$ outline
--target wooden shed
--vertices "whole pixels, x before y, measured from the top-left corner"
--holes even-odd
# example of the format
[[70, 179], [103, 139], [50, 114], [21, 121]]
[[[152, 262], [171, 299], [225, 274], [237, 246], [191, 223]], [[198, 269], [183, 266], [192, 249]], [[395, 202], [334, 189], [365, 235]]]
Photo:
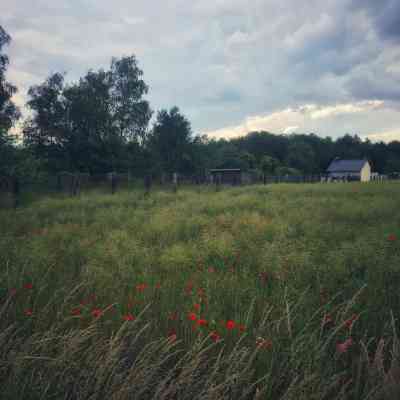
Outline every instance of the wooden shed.
[[241, 184], [242, 180], [242, 176], [241, 169], [212, 169], [208, 172], [210, 172], [211, 183], [215, 183], [233, 185], [237, 185]]

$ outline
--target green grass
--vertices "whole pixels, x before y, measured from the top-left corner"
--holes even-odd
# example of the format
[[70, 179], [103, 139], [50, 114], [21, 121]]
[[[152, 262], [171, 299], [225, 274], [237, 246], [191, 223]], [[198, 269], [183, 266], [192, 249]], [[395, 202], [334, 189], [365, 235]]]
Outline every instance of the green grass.
[[[398, 210], [400, 187], [397, 183], [367, 184], [344, 184], [286, 185], [251, 186], [214, 191], [210, 188], [185, 188], [175, 192], [156, 189], [147, 198], [141, 190], [124, 191], [114, 195], [92, 192], [73, 198], [55, 196], [41, 197], [16, 210], [0, 210], [0, 345], [0, 386], [5, 387], [3, 398], [185, 398], [238, 398], [332, 399], [337, 398], [393, 398], [390, 390], [400, 390], [385, 374], [397, 353], [397, 334], [400, 311], [400, 214]], [[345, 354], [339, 354], [335, 345], [351, 338], [354, 343]], [[191, 311], [208, 323], [199, 327], [187, 318]], [[384, 371], [367, 359], [374, 354], [384, 363]], [[128, 366], [124, 357], [127, 340], [131, 351]], [[358, 318], [349, 329], [344, 322], [354, 315]], [[92, 316], [94, 308], [104, 311], [99, 319]], [[215, 331], [222, 339], [215, 343], [209, 335]], [[226, 329], [227, 320], [235, 321], [235, 329]], [[140, 381], [139, 366], [149, 373]], [[134, 315], [135, 321], [123, 321], [127, 314]], [[322, 323], [328, 313], [333, 322]], [[176, 341], [167, 338], [176, 332]], [[71, 315], [78, 308], [81, 315]], [[174, 375], [167, 374], [176, 367]], [[384, 346], [377, 346], [382, 338]]]

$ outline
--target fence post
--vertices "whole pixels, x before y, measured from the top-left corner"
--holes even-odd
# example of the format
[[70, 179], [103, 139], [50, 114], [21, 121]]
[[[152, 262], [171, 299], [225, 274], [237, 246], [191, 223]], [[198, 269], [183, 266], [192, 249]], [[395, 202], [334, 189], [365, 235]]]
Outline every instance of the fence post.
[[178, 175], [175, 171], [173, 174], [173, 192], [176, 193], [178, 189]]
[[150, 174], [146, 174], [144, 178], [145, 194], [145, 196], [148, 196], [150, 193], [151, 188], [152, 184], [151, 176]]
[[117, 187], [117, 180], [116, 175], [113, 171], [111, 174], [111, 194], [115, 194]]
[[14, 201], [14, 208], [16, 208], [19, 206], [20, 202], [19, 203], [20, 191], [20, 186], [19, 179], [16, 177], [14, 177], [12, 181], [12, 189]]
[[215, 190], [218, 191], [220, 190], [221, 180], [221, 178], [220, 173], [216, 173], [215, 176]]

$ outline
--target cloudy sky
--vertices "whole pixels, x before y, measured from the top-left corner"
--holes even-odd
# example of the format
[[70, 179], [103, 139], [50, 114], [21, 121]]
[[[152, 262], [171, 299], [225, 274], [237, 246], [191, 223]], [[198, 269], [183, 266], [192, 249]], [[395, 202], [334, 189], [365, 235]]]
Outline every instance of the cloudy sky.
[[195, 133], [205, 133], [215, 137], [230, 137], [242, 135], [253, 130], [267, 130], [275, 133], [314, 132], [322, 136], [338, 137], [347, 132], [376, 140], [400, 140], [400, 1], [396, 0], [176, 0], [161, 1], [122, 0], [3, 0], [0, 9], [0, 24], [11, 34], [13, 41], [8, 51], [11, 61], [7, 77], [21, 89], [15, 99], [20, 106], [24, 104], [29, 86], [43, 81], [53, 71], [67, 71], [67, 80], [76, 80], [91, 68], [107, 67], [112, 56], [136, 55], [150, 89], [148, 97], [154, 110], [177, 105], [190, 120]]

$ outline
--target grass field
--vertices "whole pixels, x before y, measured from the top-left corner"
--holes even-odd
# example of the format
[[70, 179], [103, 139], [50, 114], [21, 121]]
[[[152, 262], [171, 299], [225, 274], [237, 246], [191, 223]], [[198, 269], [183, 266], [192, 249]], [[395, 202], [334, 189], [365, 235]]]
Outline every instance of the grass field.
[[253, 186], [225, 189], [218, 192], [210, 188], [188, 188], [177, 191], [155, 190], [147, 198], [140, 189], [109, 195], [93, 192], [76, 198], [42, 197], [16, 210], [0, 210], [0, 398], [137, 399], [284, 399], [400, 399], [400, 351], [397, 339], [400, 313], [400, 185], [396, 183], [366, 184], [349, 184], [281, 185]]

